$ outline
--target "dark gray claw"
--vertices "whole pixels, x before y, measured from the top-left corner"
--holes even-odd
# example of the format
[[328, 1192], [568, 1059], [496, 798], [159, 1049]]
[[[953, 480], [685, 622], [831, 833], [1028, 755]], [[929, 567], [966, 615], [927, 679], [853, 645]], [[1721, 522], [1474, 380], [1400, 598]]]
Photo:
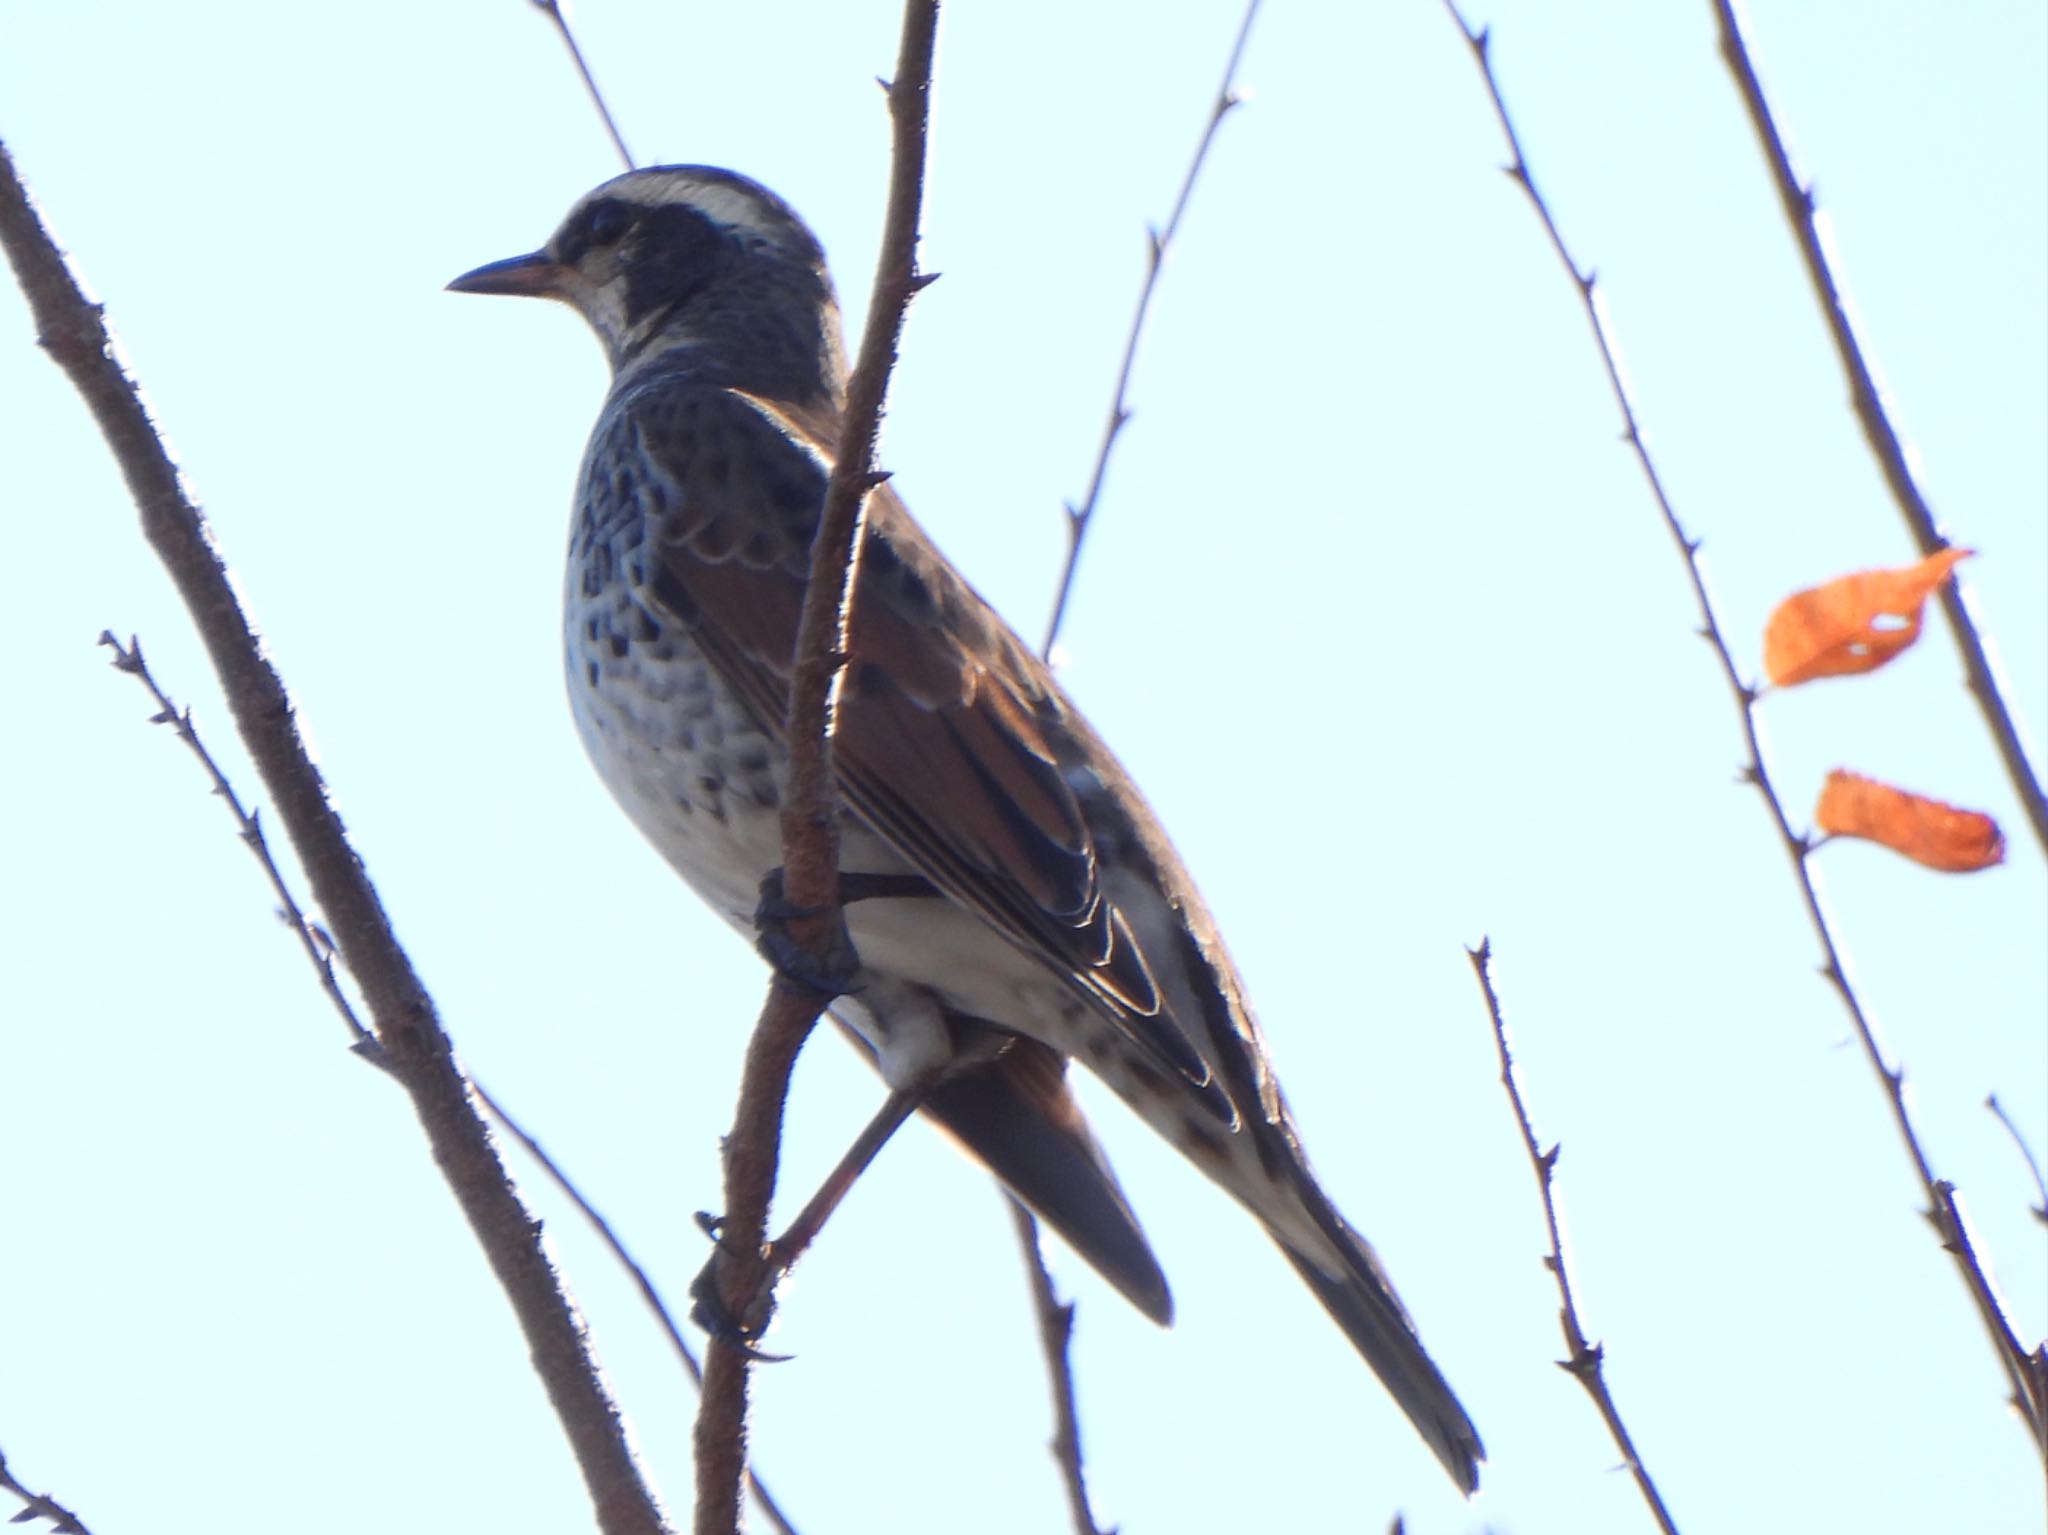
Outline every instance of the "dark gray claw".
[[713, 1256], [692, 1282], [689, 1292], [692, 1298], [691, 1321], [718, 1342], [735, 1349], [753, 1361], [764, 1363], [788, 1362], [792, 1355], [767, 1352], [757, 1347], [756, 1342], [765, 1328], [768, 1314], [772, 1314], [772, 1292], [761, 1323], [752, 1329], [731, 1314], [721, 1295], [716, 1273], [724, 1254], [715, 1251]]
[[795, 906], [785, 896], [783, 870], [777, 866], [763, 878], [754, 918], [757, 936], [756, 947], [781, 978], [828, 1000], [853, 990], [853, 978], [859, 967], [859, 958], [842, 919], [836, 920], [824, 944], [817, 949], [799, 942], [788, 931], [788, 923], [821, 915], [820, 909]]

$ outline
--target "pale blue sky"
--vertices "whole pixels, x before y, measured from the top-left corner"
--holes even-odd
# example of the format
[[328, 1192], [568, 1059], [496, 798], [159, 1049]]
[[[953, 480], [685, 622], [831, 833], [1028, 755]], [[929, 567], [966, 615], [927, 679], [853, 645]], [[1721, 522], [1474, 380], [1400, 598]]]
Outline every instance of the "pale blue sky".
[[[1563, 1139], [1562, 1192], [1583, 1305], [1640, 1442], [1686, 1530], [2039, 1530], [2043, 1481], [1817, 958], [1671, 548], [1627, 452], [1574, 296], [1513, 184], [1477, 72], [1438, 5], [1272, 4], [1164, 289], [1066, 635], [1068, 684], [1156, 801], [1231, 938], [1321, 1174], [1381, 1251], [1493, 1452], [1483, 1499], [1467, 1507], [1254, 1225], [1107, 1100], [1101, 1129], [1174, 1284], [1180, 1323], [1157, 1332], [1061, 1252], [1098, 1509], [1127, 1531], [1352, 1530], [1637, 1532], [1648, 1521], [1560, 1353], [1537, 1207], [1461, 945], [1491, 934], [1540, 1133]], [[695, 1270], [759, 965], [641, 846], [582, 761], [561, 698], [557, 608], [567, 495], [604, 382], [598, 349], [567, 312], [443, 295], [449, 276], [539, 243], [576, 195], [618, 169], [549, 28], [520, 0], [410, 8], [136, 5], [7, 5], [0, 130], [111, 317], [297, 698], [352, 832], [467, 1061], [575, 1171], [674, 1295]], [[100, 1531], [557, 1532], [589, 1528], [587, 1504], [509, 1319], [395, 1089], [356, 1062], [199, 773], [92, 639], [132, 630], [252, 797], [211, 676], [79, 404], [10, 304], [0, 334], [12, 581], [0, 1118], [0, 1449]], [[1237, 0], [1157, 7], [956, 6], [943, 35], [925, 261], [945, 276], [913, 310], [882, 456], [941, 544], [1027, 634], [1041, 627], [1063, 545], [1059, 502], [1082, 491], [1143, 257], [1143, 223], [1165, 215], [1237, 19]], [[1601, 272], [1648, 430], [1748, 669], [1772, 602], [1833, 572], [1908, 559], [1714, 41], [1709, 5], [1478, 7], [1535, 165], [1581, 257]], [[1938, 511], [1981, 556], [1963, 565], [2037, 751], [2048, 714], [2048, 25], [2038, 4], [1755, 4], [1765, 78], [1833, 220], [1845, 273]], [[921, 1130], [889, 1150], [787, 1290], [757, 1427], [759, 1460], [805, 1532], [1061, 1530], [1043, 1386], [1003, 1210], [979, 1173]], [[1948, 880], [1855, 845], [1819, 859], [1859, 984], [1905, 1064], [1935, 1164], [1959, 1184], [2025, 1338], [2048, 1328], [2048, 1263], [2023, 1167], [1980, 1101], [1992, 1089], [2048, 1144], [2048, 882], [1939, 625], [1890, 673], [1768, 699], [1764, 724], [1797, 816], [1838, 763], [1997, 814], [2013, 838], [2005, 869]], [[584, 42], [641, 158], [730, 164], [785, 194], [822, 235], [858, 325], [884, 190], [892, 5], [681, 6], [588, 3]], [[687, 1508], [690, 1395], [623, 1280], [522, 1164], [658, 1482]], [[874, 1079], [828, 1037], [799, 1069], [790, 1176], [808, 1187], [875, 1103]]]

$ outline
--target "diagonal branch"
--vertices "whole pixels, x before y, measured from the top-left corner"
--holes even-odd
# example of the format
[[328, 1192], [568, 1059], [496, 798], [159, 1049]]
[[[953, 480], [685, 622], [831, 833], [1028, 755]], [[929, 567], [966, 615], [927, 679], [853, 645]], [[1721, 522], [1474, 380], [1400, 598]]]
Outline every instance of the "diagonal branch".
[[[1732, 0], [1712, 0], [1721, 33], [1720, 49], [1740, 91], [1847, 378], [1854, 411], [1922, 557], [1953, 545], [1923, 494], [1883, 400], [1820, 231], [1813, 186], [1800, 181], [1752, 61]], [[1959, 580], [1942, 584], [1940, 598], [1963, 658], [1969, 689], [1977, 700], [2018, 797], [2044, 850], [2048, 852], [2048, 801], [1970, 607], [1968, 591]]]
[[1483, 939], [1478, 947], [1467, 951], [1483, 993], [1497, 1048], [1503, 1081], [1538, 1185], [1550, 1245], [1543, 1264], [1552, 1272], [1561, 1299], [1560, 1322], [1569, 1356], [1559, 1365], [1582, 1385], [1594, 1402], [1656, 1522], [1665, 1535], [1677, 1535], [1677, 1529], [1639, 1452], [1604, 1378], [1604, 1345], [1591, 1343], [1584, 1331], [1562, 1246], [1561, 1223], [1555, 1196], [1555, 1169], [1562, 1145], [1541, 1148], [1520, 1090], [1502, 1009], [1492, 980], [1490, 940]]
[[636, 168], [636, 162], [625, 142], [607, 102], [598, 85], [558, 0], [529, 0], [535, 7], [544, 13], [557, 30], [608, 134], [629, 172]]
[[1062, 624], [1078, 566], [1082, 544], [1097, 506], [1114, 446], [1132, 414], [1126, 402], [1136, 354], [1168, 250], [1175, 240], [1211, 146], [1225, 117], [1239, 102], [1234, 83], [1261, 0], [1248, 0], [1216, 95], [1166, 225], [1161, 230], [1148, 229], [1147, 267], [1122, 355], [1106, 426], [1082, 504], [1066, 506], [1068, 545], [1042, 652], [1049, 658]]
[[[1148, 261], [1115, 384], [1109, 416], [1081, 507], [1066, 506], [1068, 546], [1041, 652], [1049, 661], [1070, 599], [1085, 533], [1097, 508], [1110, 456], [1131, 413], [1125, 402], [1134, 362], [1168, 247], [1174, 240], [1221, 122], [1239, 100], [1234, 84], [1261, 0], [1248, 0], [1232, 44], [1222, 79], [1163, 233], [1149, 231]], [[1055, 1425], [1051, 1449], [1065, 1488], [1074, 1535], [1101, 1535], [1087, 1490], [1070, 1353], [1073, 1306], [1060, 1300], [1044, 1261], [1036, 1218], [1018, 1199], [1006, 1196], [1033, 1300], [1041, 1346], [1053, 1398]]]
[[[846, 419], [815, 537], [795, 652], [786, 735], [790, 757], [782, 824], [785, 892], [792, 907], [810, 912], [789, 922], [790, 937], [805, 946], [831, 935], [838, 922], [838, 848], [831, 733], [866, 497], [882, 478], [872, 468], [884, 399], [909, 300], [929, 280], [915, 271], [939, 0], [906, 0], [896, 71], [887, 95], [893, 128], [893, 164], [884, 230], [866, 328], [848, 391]], [[783, 1110], [791, 1068], [823, 1005], [821, 997], [776, 976], [748, 1048], [733, 1128], [725, 1143], [726, 1183], [720, 1283], [728, 1299], [760, 1295], [767, 1273], [766, 1220], [776, 1174]], [[707, 1352], [695, 1438], [697, 1465], [696, 1535], [729, 1535], [739, 1529], [750, 1359], [744, 1348], [716, 1340]]]
[[409, 1093], [436, 1160], [520, 1321], [534, 1361], [590, 1491], [600, 1529], [608, 1535], [655, 1535], [667, 1527], [631, 1453], [619, 1415], [601, 1381], [578, 1319], [476, 1111], [430, 998], [397, 938], [304, 745], [286, 689], [260, 648], [202, 514], [188, 496], [135, 388], [117, 360], [100, 308], [85, 297], [36, 213], [4, 147], [0, 145], [0, 236], [35, 319], [40, 343], [83, 396], [131, 490], [145, 535], [174, 580], [211, 657], [239, 731], [299, 857], [311, 890], [363, 994], [388, 1066]]
[[0, 1488], [22, 1499], [26, 1505], [8, 1519], [9, 1524], [25, 1524], [32, 1520], [51, 1520], [48, 1535], [91, 1535], [89, 1529], [72, 1511], [52, 1497], [32, 1492], [12, 1476], [8, 1469], [4, 1453], [0, 1453]]
[[1679, 519], [1643, 437], [1594, 276], [1577, 264], [1535, 182], [1491, 66], [1489, 32], [1470, 28], [1452, 0], [1444, 3], [1470, 46], [1514, 158], [1508, 172], [1526, 194], [1552, 246], [1576, 287], [1626, 430], [1624, 436], [1642, 468], [1661, 517], [1684, 562], [1700, 616], [1701, 633], [1711, 647], [1734, 700], [1748, 756], [1743, 774], [1757, 787], [1788, 859], [1824, 960], [1822, 971], [1842, 1000], [1867, 1062], [1878, 1076], [1897, 1129], [1929, 1206], [1925, 1211], [1981, 1319], [2012, 1390], [2012, 1399], [2044, 1458], [2048, 1462], [2048, 1347], [2030, 1353], [2020, 1340], [1977, 1253], [1952, 1184], [1936, 1175], [1916, 1130], [1905, 1096], [1903, 1069], [1892, 1065], [1857, 991], [1814, 877], [1811, 840], [1793, 827], [1769, 772], [1758, 725], [1757, 690], [1743, 679], [1717, 618], [1699, 557], [1699, 545]]

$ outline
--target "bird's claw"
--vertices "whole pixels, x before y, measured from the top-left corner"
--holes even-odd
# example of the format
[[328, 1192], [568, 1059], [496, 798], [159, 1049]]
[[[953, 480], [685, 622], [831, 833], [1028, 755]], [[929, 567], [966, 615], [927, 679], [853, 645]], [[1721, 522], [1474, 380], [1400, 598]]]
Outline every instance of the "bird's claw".
[[[859, 969], [859, 957], [837, 909], [797, 906], [785, 898], [782, 869], [778, 866], [763, 878], [754, 917], [757, 949], [781, 978], [829, 1001], [856, 989], [853, 980]], [[828, 915], [832, 917], [831, 930], [821, 945], [799, 942], [788, 930], [789, 923]]]
[[730, 1252], [722, 1245], [693, 1281], [689, 1292], [692, 1298], [691, 1321], [717, 1342], [758, 1363], [785, 1363], [794, 1356], [766, 1351], [756, 1346], [774, 1309], [772, 1280], [765, 1282], [755, 1301], [745, 1309], [762, 1313], [759, 1322], [751, 1325], [738, 1318], [727, 1304], [718, 1281], [718, 1271]]

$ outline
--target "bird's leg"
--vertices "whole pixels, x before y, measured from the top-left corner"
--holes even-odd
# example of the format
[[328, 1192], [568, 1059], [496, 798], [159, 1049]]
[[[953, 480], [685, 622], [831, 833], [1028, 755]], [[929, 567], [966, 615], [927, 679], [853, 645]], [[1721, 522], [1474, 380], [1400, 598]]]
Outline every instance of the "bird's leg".
[[838, 1205], [891, 1137], [923, 1103], [948, 1069], [942, 1064], [908, 1087], [893, 1091], [782, 1234], [770, 1241], [768, 1253], [772, 1276], [786, 1274], [804, 1253]]
[[772, 1308], [772, 1289], [809, 1247], [830, 1216], [889, 1139], [922, 1104], [947, 1073], [943, 1062], [910, 1086], [893, 1090], [788, 1227], [768, 1244], [761, 1290], [734, 1309], [724, 1303], [716, 1274], [728, 1251], [716, 1235], [717, 1223], [700, 1214], [698, 1223], [712, 1236], [718, 1248], [692, 1285], [692, 1319], [709, 1333], [738, 1348], [754, 1359], [773, 1362], [788, 1357], [764, 1353], [751, 1346], [764, 1330]]
[[[842, 921], [823, 946], [816, 948], [798, 942], [787, 930], [793, 920], [821, 915], [821, 908], [795, 906], [785, 897], [783, 869], [772, 868], [761, 882], [754, 917], [758, 950], [780, 976], [829, 1000], [854, 989], [853, 977], [858, 968], [858, 956]], [[937, 888], [921, 875], [843, 872], [838, 875], [838, 903], [840, 907], [862, 900], [885, 898], [919, 898], [937, 896]]]

